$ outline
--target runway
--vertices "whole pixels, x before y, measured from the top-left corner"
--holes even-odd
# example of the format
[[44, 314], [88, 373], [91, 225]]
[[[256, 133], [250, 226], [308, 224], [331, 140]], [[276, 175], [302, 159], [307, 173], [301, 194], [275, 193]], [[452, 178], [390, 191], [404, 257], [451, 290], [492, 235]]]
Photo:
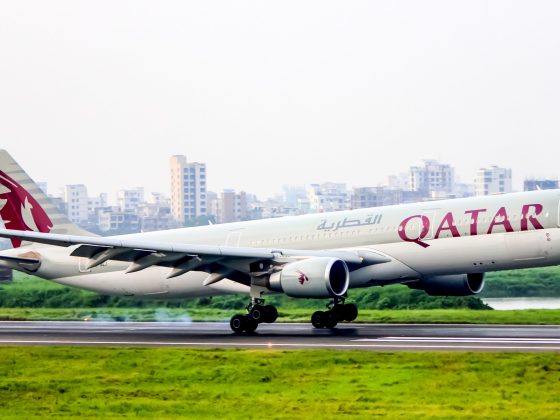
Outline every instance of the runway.
[[496, 351], [500, 352], [519, 351], [537, 351], [560, 352], [560, 326], [433, 325], [387, 324], [341, 324], [334, 330], [315, 329], [309, 324], [286, 323], [262, 324], [254, 335], [237, 335], [232, 333], [227, 323], [203, 322], [184, 323], [174, 322], [165, 323], [147, 322], [62, 322], [32, 321], [28, 322], [4, 321], [0, 324], [0, 346], [11, 345], [120, 346], [186, 347], [203, 348], [310, 349], [356, 349], [376, 351]]

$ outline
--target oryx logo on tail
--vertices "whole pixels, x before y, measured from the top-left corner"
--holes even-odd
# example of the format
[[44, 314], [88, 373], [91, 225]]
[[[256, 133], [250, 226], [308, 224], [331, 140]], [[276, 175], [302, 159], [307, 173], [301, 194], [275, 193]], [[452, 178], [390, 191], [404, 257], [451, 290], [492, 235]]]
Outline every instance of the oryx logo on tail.
[[[33, 231], [47, 233], [52, 229], [53, 224], [47, 214], [35, 199], [20, 185], [9, 176], [0, 170], [0, 216], [6, 229], [20, 230], [25, 231]], [[15, 238], [11, 240], [14, 247], [19, 247], [21, 244], [21, 240]]]

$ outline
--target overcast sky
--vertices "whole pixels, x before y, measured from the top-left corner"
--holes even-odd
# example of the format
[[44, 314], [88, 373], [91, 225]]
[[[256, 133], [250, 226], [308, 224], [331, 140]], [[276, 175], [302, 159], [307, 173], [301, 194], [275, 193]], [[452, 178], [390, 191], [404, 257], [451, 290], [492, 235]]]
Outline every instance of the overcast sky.
[[560, 154], [560, 3], [556, 1], [254, 1], [0, 1], [0, 6], [0, 147], [6, 148], [35, 179], [48, 182], [50, 191], [68, 183], [85, 183], [92, 193], [113, 192], [120, 187], [145, 186], [148, 191], [169, 191], [169, 155], [185, 154], [189, 160], [207, 162], [210, 189], [236, 188], [256, 193], [263, 198], [281, 190], [281, 185], [331, 181], [346, 182], [349, 187], [381, 184], [388, 174], [401, 172], [429, 157], [454, 165], [462, 181], [471, 183], [477, 168], [493, 164], [513, 168], [515, 187], [520, 188], [524, 177], [558, 177]]

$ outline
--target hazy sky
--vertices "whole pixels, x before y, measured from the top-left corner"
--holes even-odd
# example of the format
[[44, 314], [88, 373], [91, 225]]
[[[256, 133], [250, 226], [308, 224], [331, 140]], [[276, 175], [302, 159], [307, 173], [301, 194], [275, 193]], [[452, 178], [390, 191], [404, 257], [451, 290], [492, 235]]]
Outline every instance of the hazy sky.
[[237, 188], [256, 193], [264, 198], [286, 184], [331, 181], [347, 182], [348, 186], [377, 185], [389, 174], [401, 172], [429, 157], [454, 165], [461, 180], [471, 182], [478, 167], [494, 164], [513, 168], [516, 188], [526, 176], [558, 177], [560, 156], [560, 3], [556, 1], [260, 1], [0, 1], [0, 6], [0, 141], [36, 180], [47, 181], [51, 190], [68, 183], [85, 183], [92, 193], [139, 185], [165, 193], [169, 187], [169, 155], [185, 154], [189, 160], [208, 162], [209, 189]]

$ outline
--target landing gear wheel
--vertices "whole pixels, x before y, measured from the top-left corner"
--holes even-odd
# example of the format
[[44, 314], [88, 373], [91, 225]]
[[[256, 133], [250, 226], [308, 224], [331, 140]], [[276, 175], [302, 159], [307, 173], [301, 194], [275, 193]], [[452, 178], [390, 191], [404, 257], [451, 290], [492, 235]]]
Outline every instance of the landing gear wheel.
[[249, 316], [249, 317], [257, 323], [263, 322], [266, 318], [264, 317], [266, 316], [265, 307], [261, 305], [254, 305], [250, 311]]
[[245, 327], [244, 329], [246, 333], [254, 333], [258, 326], [258, 322], [253, 319], [252, 319], [249, 317], [247, 317], [245, 321]]
[[333, 328], [337, 325], [338, 321], [336, 313], [331, 310], [327, 311], [317, 311], [312, 314], [311, 321], [312, 325], [316, 328], [329, 328], [329, 329]]
[[331, 329], [337, 326], [338, 321], [336, 313], [331, 310], [324, 313], [323, 322], [325, 328]]
[[358, 314], [358, 310], [357, 305], [353, 304], [344, 304], [343, 306], [343, 310], [342, 312], [344, 316], [344, 320], [349, 322], [353, 321], [357, 318]]
[[251, 303], [247, 307], [248, 314], [244, 315], [238, 314], [233, 316], [230, 321], [230, 326], [233, 332], [238, 333], [253, 333], [257, 328], [259, 324], [264, 322], [268, 323], [272, 323], [278, 318], [278, 310], [272, 305], [264, 305], [264, 299], [253, 299]]
[[338, 322], [345, 321], [351, 322], [356, 319], [358, 314], [358, 307], [354, 304], [344, 304], [344, 298], [336, 298], [327, 305], [328, 311], [317, 311], [312, 314], [311, 321], [312, 325], [316, 328], [335, 328]]
[[278, 312], [276, 308], [272, 305], [266, 305], [263, 307], [264, 317], [264, 322], [268, 323], [272, 323], [275, 322], [278, 316]]
[[337, 321], [343, 321], [346, 319], [345, 308], [346, 305], [342, 304], [336, 304], [327, 312], [329, 312], [335, 317]]
[[321, 311], [317, 311], [312, 314], [311, 321], [313, 327], [320, 329], [320, 328], [324, 328], [324, 318], [325, 312]]
[[250, 333], [254, 332], [258, 326], [258, 322], [253, 319], [250, 315], [245, 315], [237, 314], [232, 317], [230, 321], [230, 326], [233, 331], [238, 334], [245, 332]]
[[275, 322], [278, 316], [278, 312], [276, 308], [272, 305], [256, 305], [251, 308], [248, 316], [258, 324], [263, 322], [267, 323], [271, 323]]
[[230, 328], [236, 333], [242, 333], [245, 329], [245, 316], [243, 315], [237, 314], [232, 317], [230, 321]]

